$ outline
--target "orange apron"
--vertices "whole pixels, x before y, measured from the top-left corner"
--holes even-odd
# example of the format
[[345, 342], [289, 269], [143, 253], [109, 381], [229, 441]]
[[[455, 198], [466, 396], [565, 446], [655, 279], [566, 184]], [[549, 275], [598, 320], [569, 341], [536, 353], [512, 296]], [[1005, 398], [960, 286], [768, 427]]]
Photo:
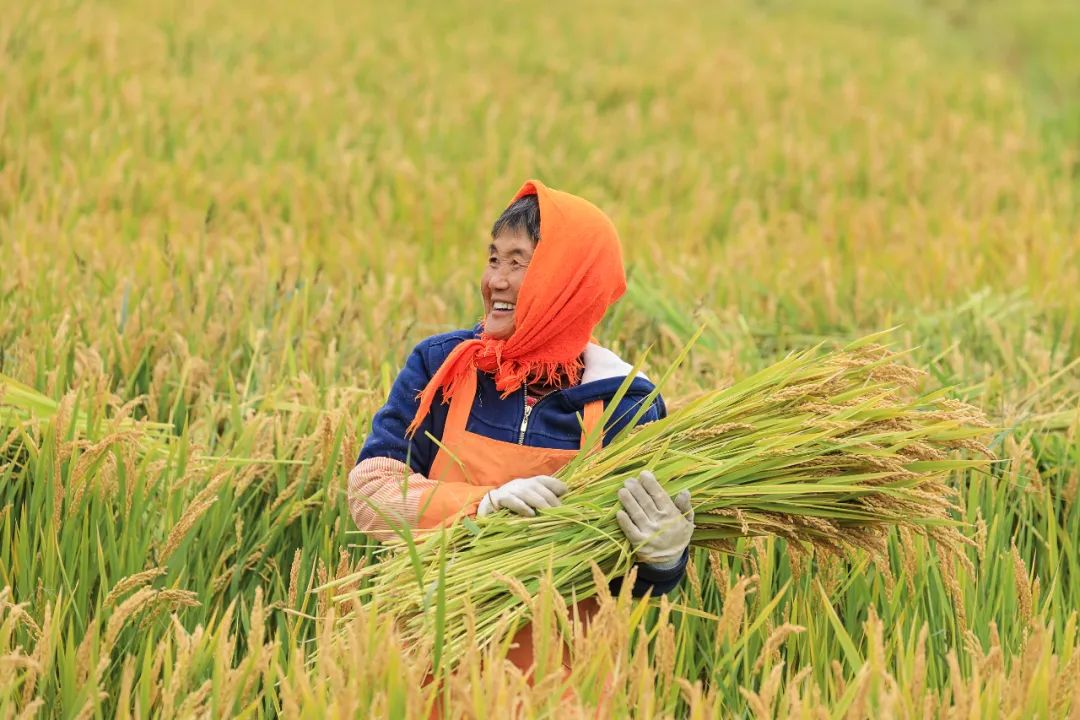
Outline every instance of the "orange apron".
[[[467, 431], [466, 426], [475, 396], [477, 380], [475, 372], [469, 374], [451, 400], [441, 442], [443, 446], [436, 454], [429, 477], [442, 482], [462, 482], [479, 486], [500, 486], [514, 479], [553, 474], [570, 462], [580, 451], [574, 450], [541, 448], [500, 441]], [[527, 625], [516, 633], [508, 659], [524, 672], [528, 672], [533, 663], [532, 627]], [[582, 448], [588, 434], [599, 422], [603, 414], [603, 399], [586, 403], [583, 414]], [[597, 604], [594, 597], [575, 605], [578, 616], [584, 619], [592, 615]], [[454, 512], [444, 512], [441, 517], [452, 517]], [[433, 511], [431, 507], [423, 509], [424, 515]], [[596, 446], [603, 444], [600, 437]], [[440, 507], [433, 512], [443, 512]], [[438, 501], [437, 494], [431, 500]]]

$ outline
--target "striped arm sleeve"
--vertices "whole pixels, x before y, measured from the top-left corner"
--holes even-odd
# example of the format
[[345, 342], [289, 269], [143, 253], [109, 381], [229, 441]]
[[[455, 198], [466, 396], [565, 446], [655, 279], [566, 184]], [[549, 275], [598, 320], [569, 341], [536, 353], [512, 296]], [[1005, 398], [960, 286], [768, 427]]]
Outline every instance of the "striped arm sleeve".
[[403, 525], [414, 528], [417, 524], [422, 496], [434, 490], [438, 483], [413, 470], [404, 463], [387, 457], [372, 457], [359, 462], [349, 474], [347, 495], [350, 512], [357, 526], [361, 531], [379, 541], [385, 541], [395, 537], [394, 528]]

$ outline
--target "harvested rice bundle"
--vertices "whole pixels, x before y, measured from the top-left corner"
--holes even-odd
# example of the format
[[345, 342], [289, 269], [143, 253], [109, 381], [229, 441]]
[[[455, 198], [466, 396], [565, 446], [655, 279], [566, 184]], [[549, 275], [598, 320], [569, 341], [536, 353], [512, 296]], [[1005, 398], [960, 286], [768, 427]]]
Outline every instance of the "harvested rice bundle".
[[531, 518], [502, 513], [459, 523], [415, 541], [408, 537], [391, 548], [391, 557], [340, 583], [370, 578], [369, 586], [338, 598], [369, 597], [379, 611], [398, 616], [406, 638], [419, 643], [441, 633], [445, 659], [453, 663], [473, 641], [483, 646], [510, 627], [528, 620], [529, 607], [518, 596], [537, 593], [544, 574], [550, 569], [556, 590], [568, 601], [580, 601], [596, 593], [592, 562], [610, 578], [626, 574], [633, 566], [632, 551], [616, 523], [617, 492], [626, 478], [649, 468], [670, 494], [689, 489], [695, 512], [694, 545], [721, 546], [740, 536], [772, 534], [834, 552], [860, 547], [882, 560], [888, 528], [896, 525], [924, 535], [951, 550], [965, 541], [950, 518], [955, 492], [945, 482], [949, 472], [986, 465], [987, 460], [954, 458], [955, 451], [968, 450], [989, 457], [989, 451], [976, 440], [988, 427], [978, 409], [945, 397], [943, 391], [920, 395], [916, 390], [921, 373], [896, 363], [896, 354], [866, 340], [824, 356], [813, 350], [795, 354], [729, 387], [698, 396], [659, 422], [629, 428], [599, 453], [582, 453], [558, 475], [569, 486], [560, 506]]

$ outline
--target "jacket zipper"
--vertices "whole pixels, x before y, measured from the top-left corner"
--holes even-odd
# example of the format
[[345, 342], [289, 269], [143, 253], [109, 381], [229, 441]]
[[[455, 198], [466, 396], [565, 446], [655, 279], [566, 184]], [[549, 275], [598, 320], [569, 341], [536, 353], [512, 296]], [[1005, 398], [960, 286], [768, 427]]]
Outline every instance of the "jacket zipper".
[[527, 399], [527, 385], [523, 385], [523, 401], [524, 409], [523, 418], [519, 430], [518, 444], [523, 445], [530, 417], [533, 411], [549, 398], [557, 394], [560, 390], [556, 390], [538, 399], [534, 406], [529, 406]]
[[527, 384], [524, 384], [522, 389], [523, 405], [524, 411], [519, 433], [518, 444], [523, 446], [529, 419], [532, 409], [528, 402], [527, 388]]

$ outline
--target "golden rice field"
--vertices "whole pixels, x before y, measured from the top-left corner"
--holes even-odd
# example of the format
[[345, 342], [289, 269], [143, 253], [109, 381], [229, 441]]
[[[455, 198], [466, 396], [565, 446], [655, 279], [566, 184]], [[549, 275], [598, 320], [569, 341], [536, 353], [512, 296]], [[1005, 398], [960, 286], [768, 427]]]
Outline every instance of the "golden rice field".
[[[0, 717], [427, 717], [437, 700], [447, 717], [1080, 718], [1080, 53], [1073, 45], [1080, 12], [1069, 2], [686, 2], [404, 3], [13, 0], [0, 11], [0, 661]], [[482, 313], [477, 284], [491, 222], [526, 177], [588, 197], [612, 215], [623, 240], [631, 288], [597, 332], [607, 346], [662, 373], [700, 325], [705, 333], [663, 391], [670, 402], [740, 379], [795, 350], [885, 330], [932, 387], [981, 407], [993, 423], [991, 471], [953, 473], [968, 549], [959, 562], [912, 536], [891, 537], [888, 568], [855, 550], [846, 558], [792, 554], [780, 538], [741, 539], [732, 554], [697, 549], [682, 589], [661, 602], [609, 597], [591, 632], [573, 642], [573, 673], [541, 672], [532, 686], [493, 652], [472, 654], [441, 684], [423, 684], [429, 656], [399, 639], [391, 618], [335, 605], [325, 584], [376, 562], [374, 547], [354, 531], [344, 498], [344, 479], [402, 360], [423, 336], [472, 324]]]

